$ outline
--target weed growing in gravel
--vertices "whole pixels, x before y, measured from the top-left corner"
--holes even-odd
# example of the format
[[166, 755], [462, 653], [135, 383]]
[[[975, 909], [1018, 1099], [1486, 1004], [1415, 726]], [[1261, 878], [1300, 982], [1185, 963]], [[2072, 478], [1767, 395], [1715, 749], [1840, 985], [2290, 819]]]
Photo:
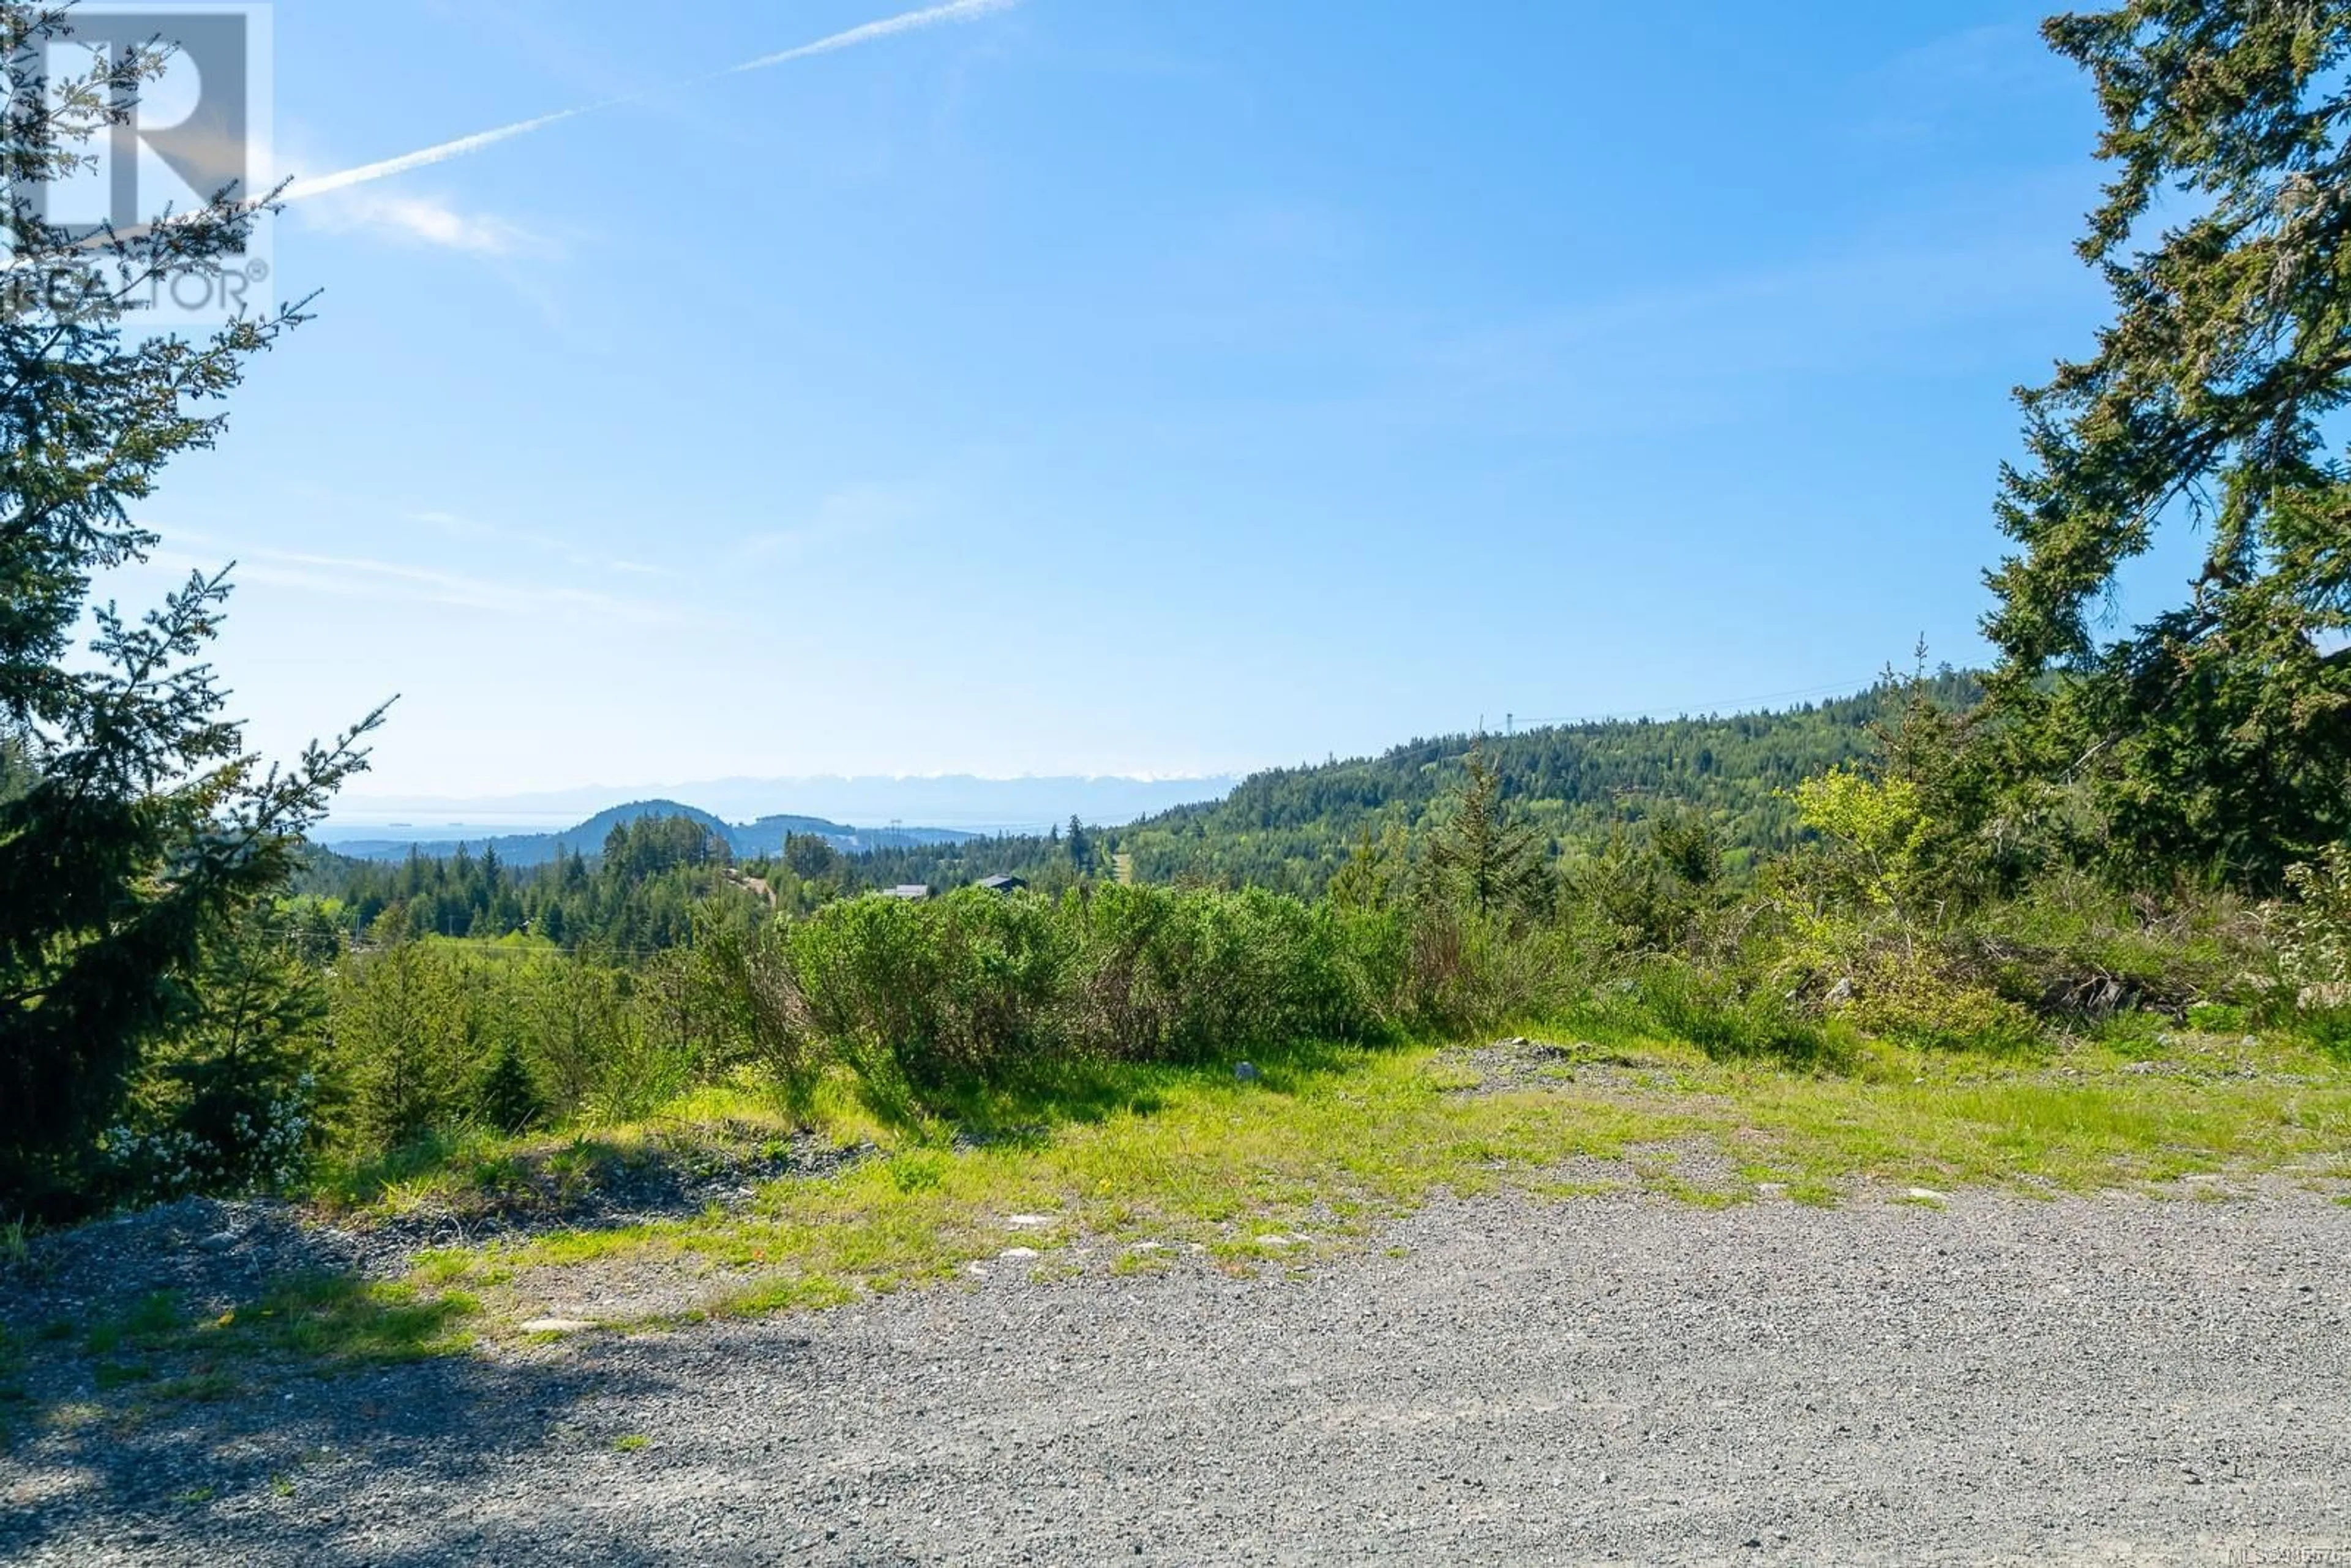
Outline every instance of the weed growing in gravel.
[[[11, 1439], [11, 1406], [30, 1397], [14, 1380], [30, 1354], [86, 1368], [89, 1385], [111, 1405], [130, 1397], [137, 1409], [231, 1399], [247, 1391], [239, 1364], [259, 1363], [324, 1374], [359, 1365], [412, 1360], [465, 1351], [474, 1341], [468, 1323], [482, 1309], [475, 1296], [451, 1291], [431, 1292], [412, 1282], [376, 1283], [325, 1274], [281, 1281], [256, 1300], [209, 1319], [190, 1317], [171, 1291], [152, 1292], [85, 1329], [66, 1319], [51, 1321], [28, 1343], [0, 1336], [0, 1445]], [[58, 1404], [34, 1415], [54, 1425], [73, 1426], [83, 1409], [106, 1414], [106, 1406]]]
[[427, 1293], [413, 1284], [369, 1282], [333, 1275], [311, 1275], [284, 1281], [255, 1303], [235, 1309], [194, 1331], [192, 1343], [217, 1354], [272, 1353], [331, 1365], [408, 1361], [464, 1350], [472, 1343], [472, 1334], [461, 1325], [480, 1307], [476, 1299], [460, 1292]]
[[168, 1291], [147, 1293], [124, 1312], [96, 1323], [85, 1336], [84, 1350], [92, 1356], [108, 1355], [121, 1350], [148, 1351], [159, 1348], [182, 1327], [182, 1317], [175, 1300]]

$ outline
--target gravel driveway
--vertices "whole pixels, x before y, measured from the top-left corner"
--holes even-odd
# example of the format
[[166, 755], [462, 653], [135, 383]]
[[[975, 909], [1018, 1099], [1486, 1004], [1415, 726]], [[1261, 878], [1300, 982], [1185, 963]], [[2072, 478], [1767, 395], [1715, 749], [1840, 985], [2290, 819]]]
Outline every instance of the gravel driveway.
[[1867, 1202], [1828, 1212], [1770, 1201], [1716, 1212], [1634, 1198], [1447, 1201], [1299, 1276], [1235, 1280], [1188, 1259], [1155, 1276], [1033, 1280], [1034, 1264], [1004, 1260], [967, 1288], [911, 1292], [826, 1314], [564, 1344], [328, 1381], [302, 1378], [224, 1406], [183, 1406], [141, 1428], [50, 1434], [0, 1460], [0, 1560], [44, 1563], [417, 1563], [1294, 1562], [2208, 1562], [2351, 1564], [2351, 1208], [2285, 1189], [2220, 1203], [2126, 1197], [2043, 1203], [1961, 1194], [1942, 1209]]

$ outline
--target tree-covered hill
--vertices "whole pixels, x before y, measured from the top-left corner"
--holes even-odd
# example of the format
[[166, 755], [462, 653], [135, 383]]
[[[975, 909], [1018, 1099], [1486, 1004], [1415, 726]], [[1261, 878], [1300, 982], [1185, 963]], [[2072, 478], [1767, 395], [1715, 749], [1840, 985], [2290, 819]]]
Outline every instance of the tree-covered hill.
[[[926, 883], [947, 887], [1002, 871], [1047, 881], [1079, 873], [1109, 873], [1112, 855], [1123, 856], [1134, 879], [1156, 883], [1195, 880], [1319, 894], [1361, 838], [1413, 827], [1461, 784], [1466, 756], [1477, 744], [1498, 772], [1505, 802], [1541, 830], [1562, 853], [1600, 846], [1615, 831], [1669, 806], [1700, 810], [1735, 858], [1785, 848], [1799, 836], [1793, 785], [1871, 750], [1873, 727], [1895, 717], [1910, 687], [1886, 683], [1853, 696], [1773, 712], [1662, 719], [1614, 720], [1541, 728], [1510, 736], [1453, 736], [1413, 740], [1376, 757], [1259, 772], [1218, 801], [1176, 808], [1119, 829], [879, 852], [856, 858], [868, 883]], [[1970, 707], [1982, 695], [1973, 676], [1946, 670], [1926, 682], [1930, 695], [1945, 707]]]
[[574, 827], [552, 832], [504, 835], [461, 843], [454, 840], [425, 841], [412, 838], [354, 840], [334, 845], [336, 853], [351, 860], [403, 861], [413, 855], [445, 860], [463, 849], [471, 853], [490, 852], [509, 866], [520, 868], [552, 863], [572, 854], [596, 855], [615, 827], [651, 818], [683, 818], [696, 823], [723, 839], [736, 856], [743, 858], [779, 854], [789, 836], [821, 838], [846, 853], [889, 848], [955, 843], [972, 835], [937, 827], [861, 829], [813, 816], [769, 815], [747, 823], [728, 823], [709, 811], [672, 800], [633, 801], [604, 810]]
[[[1008, 872], [1051, 892], [1083, 877], [1251, 886], [1318, 896], [1359, 843], [1424, 830], [1461, 788], [1473, 745], [1493, 768], [1504, 810], [1538, 831], [1552, 854], [1573, 860], [1662, 811], [1699, 812], [1735, 866], [1793, 844], [1800, 833], [1792, 789], [1799, 782], [1871, 751], [1874, 726], [1893, 719], [1910, 691], [1907, 682], [1782, 711], [1668, 719], [1609, 720], [1499, 736], [1417, 738], [1375, 757], [1259, 772], [1219, 800], [1173, 809], [1122, 827], [1071, 825], [1049, 834], [980, 838], [936, 830], [858, 831], [817, 819], [776, 817], [740, 826], [674, 801], [620, 806], [563, 833], [500, 839], [473, 847], [418, 845], [371, 873], [349, 847], [313, 855], [304, 890], [345, 899], [365, 920], [387, 906], [404, 905], [417, 930], [491, 936], [530, 927], [656, 946], [684, 932], [686, 905], [711, 888], [739, 892], [715, 866], [627, 896], [583, 896], [598, 862], [643, 841], [708, 846], [667, 858], [701, 866], [713, 855], [764, 875], [779, 908], [799, 909], [841, 893], [914, 883], [947, 889]], [[1970, 707], [1982, 695], [1972, 676], [1945, 672], [1926, 684], [1942, 706]]]

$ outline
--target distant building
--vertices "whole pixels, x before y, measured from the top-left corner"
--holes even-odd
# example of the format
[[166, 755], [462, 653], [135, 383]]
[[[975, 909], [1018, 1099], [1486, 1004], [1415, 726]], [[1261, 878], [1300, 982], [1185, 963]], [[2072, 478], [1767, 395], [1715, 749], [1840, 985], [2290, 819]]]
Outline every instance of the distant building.
[[982, 889], [999, 894], [1008, 894], [1027, 888], [1029, 884], [1022, 878], [1008, 874], [995, 874], [980, 880], [976, 885]]
[[932, 897], [932, 888], [924, 884], [901, 884], [886, 891], [885, 896], [912, 902], [925, 901]]

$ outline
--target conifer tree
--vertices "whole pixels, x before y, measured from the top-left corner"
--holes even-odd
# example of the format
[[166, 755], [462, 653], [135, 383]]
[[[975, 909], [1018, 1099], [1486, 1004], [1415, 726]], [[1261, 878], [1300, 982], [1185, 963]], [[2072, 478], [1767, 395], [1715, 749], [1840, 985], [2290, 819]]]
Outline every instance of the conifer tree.
[[[173, 455], [212, 445], [223, 428], [217, 402], [237, 384], [246, 363], [301, 319], [297, 308], [235, 321], [206, 338], [143, 332], [132, 304], [158, 279], [217, 277], [258, 215], [253, 192], [233, 191], [134, 231], [82, 237], [46, 220], [34, 193], [89, 162], [88, 142], [128, 119], [138, 91], [166, 62], [158, 49], [120, 51], [73, 81], [44, 80], [47, 44], [70, 33], [68, 11], [0, 2], [0, 63], [10, 111], [0, 126], [0, 172], [10, 193], [0, 216], [15, 260], [0, 308], [0, 747], [15, 760], [0, 801], [0, 1212], [68, 1213], [85, 1188], [96, 1135], [122, 1104], [126, 1084], [150, 1048], [198, 1018], [193, 992], [208, 945], [227, 939], [239, 915], [285, 882], [296, 841], [338, 783], [364, 762], [353, 741], [374, 719], [284, 770], [261, 766], [221, 714], [222, 694], [202, 656], [229, 593], [225, 575], [195, 575], [141, 621], [89, 603], [94, 573], [143, 559], [158, 539], [131, 517]], [[87, 611], [95, 620], [94, 663], [70, 660], [74, 629]]]
[[1450, 815], [1439, 827], [1430, 841], [1426, 859], [1433, 872], [1482, 914], [1503, 909], [1536, 910], [1550, 902], [1551, 883], [1544, 838], [1532, 825], [1512, 820], [1503, 802], [1499, 775], [1476, 745], [1466, 758], [1464, 781]]
[[[2345, 0], [2132, 0], [2111, 10], [2050, 20], [2046, 38], [2093, 77], [2105, 124], [2098, 151], [2113, 174], [2078, 249], [2111, 287], [2116, 309], [2089, 361], [2060, 364], [2049, 384], [2022, 392], [2029, 463], [2004, 475], [1999, 521], [2021, 549], [1990, 578], [2000, 601], [1986, 628], [2005, 658], [1994, 688], [2018, 772], [2080, 790], [2093, 800], [2107, 838], [2097, 847], [2126, 869], [2163, 874], [2188, 862], [2273, 887], [2287, 864], [2351, 829], [2351, 485], [2340, 421], [2351, 382], [2351, 10]], [[2123, 566], [2167, 530], [2200, 530], [2204, 560], [2184, 600], [2110, 641], [2095, 626]], [[2158, 233], [2146, 232], [2170, 192], [2185, 196]]]

